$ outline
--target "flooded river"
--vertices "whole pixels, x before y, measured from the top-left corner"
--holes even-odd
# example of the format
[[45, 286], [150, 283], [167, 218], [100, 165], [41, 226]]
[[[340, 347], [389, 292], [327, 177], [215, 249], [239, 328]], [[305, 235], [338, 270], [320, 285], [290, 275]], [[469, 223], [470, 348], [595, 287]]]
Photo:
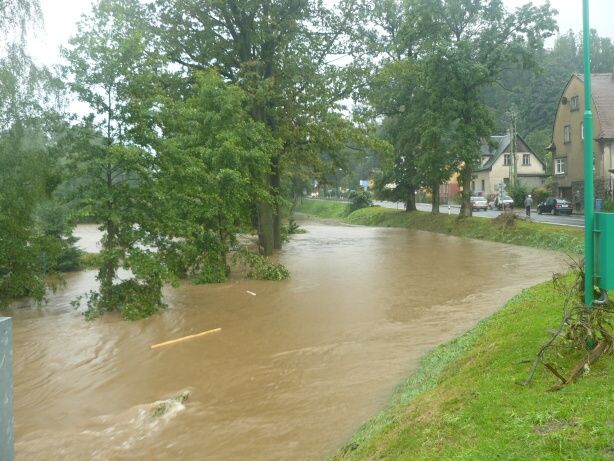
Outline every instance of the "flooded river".
[[[16, 460], [319, 460], [331, 455], [362, 422], [384, 407], [394, 387], [415, 368], [420, 356], [437, 344], [453, 338], [502, 305], [509, 297], [565, 268], [564, 257], [550, 252], [405, 230], [304, 223], [308, 233], [295, 236], [279, 257], [292, 272], [292, 279], [282, 282], [233, 281], [225, 284], [202, 286], [185, 285], [166, 291], [167, 311], [144, 321], [128, 323], [111, 316], [89, 323], [69, 305], [71, 300], [95, 286], [95, 272], [70, 274], [64, 289], [50, 296], [48, 306], [14, 311]], [[222, 331], [154, 350], [152, 344], [216, 328]], [[184, 404], [171, 399], [187, 389], [192, 394]], [[166, 400], [164, 416], [153, 416], [158, 401]]]

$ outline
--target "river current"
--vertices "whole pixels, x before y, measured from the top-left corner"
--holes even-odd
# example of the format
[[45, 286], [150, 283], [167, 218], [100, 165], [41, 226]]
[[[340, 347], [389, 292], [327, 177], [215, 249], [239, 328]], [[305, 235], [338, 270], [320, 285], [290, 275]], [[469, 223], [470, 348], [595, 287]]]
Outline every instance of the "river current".
[[[168, 309], [146, 321], [126, 322], [112, 315], [87, 323], [69, 302], [96, 286], [95, 271], [68, 274], [65, 287], [49, 295], [47, 304], [14, 309], [16, 460], [321, 460], [332, 454], [362, 422], [384, 407], [395, 386], [413, 371], [422, 355], [436, 345], [455, 337], [504, 304], [511, 296], [565, 269], [565, 256], [552, 252], [407, 230], [348, 226], [315, 222], [302, 223], [308, 233], [296, 235], [277, 258], [291, 270], [291, 279], [279, 283], [235, 279], [223, 284], [195, 286], [188, 283], [164, 290]], [[153, 344], [217, 328], [221, 331], [152, 350]], [[82, 226], [78, 231], [85, 249], [96, 251], [94, 227]], [[190, 397], [181, 403], [176, 397], [189, 391]]]

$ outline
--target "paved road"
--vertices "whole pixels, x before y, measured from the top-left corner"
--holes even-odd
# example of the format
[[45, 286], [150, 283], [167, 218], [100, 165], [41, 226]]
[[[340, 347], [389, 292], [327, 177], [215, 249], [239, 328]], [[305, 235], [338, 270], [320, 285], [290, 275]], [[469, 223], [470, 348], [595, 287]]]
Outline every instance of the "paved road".
[[[584, 227], [584, 215], [574, 215], [569, 216], [563, 215], [554, 216], [550, 214], [538, 215], [536, 209], [531, 212], [531, 219], [535, 221], [550, 224], [563, 225], [582, 228]], [[494, 210], [480, 211], [472, 213], [474, 216], [492, 218], [499, 216], [502, 212]], [[397, 202], [392, 202], [377, 201], [373, 204], [389, 208], [404, 209], [403, 203]], [[459, 206], [450, 206], [444, 205], [439, 207], [441, 213], [459, 214]], [[431, 204], [419, 203], [416, 208], [421, 211], [431, 211]], [[514, 211], [520, 216], [525, 217], [525, 210], [517, 209]]]

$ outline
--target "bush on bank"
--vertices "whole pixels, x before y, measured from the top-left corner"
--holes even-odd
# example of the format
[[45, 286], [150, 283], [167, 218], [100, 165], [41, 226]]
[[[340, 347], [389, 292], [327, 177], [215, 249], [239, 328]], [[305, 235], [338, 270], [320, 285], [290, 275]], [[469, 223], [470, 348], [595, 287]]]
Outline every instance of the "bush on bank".
[[560, 251], [576, 255], [583, 253], [583, 230], [569, 227], [538, 223], [521, 219], [514, 220], [512, 224], [499, 220], [477, 217], [459, 220], [455, 215], [442, 214], [436, 215], [425, 212], [413, 212], [409, 213], [404, 211], [379, 207], [362, 208], [345, 217], [343, 213], [346, 204], [335, 202], [327, 202], [315, 200], [305, 200], [295, 211], [323, 218], [339, 219], [346, 223], [353, 224], [384, 227], [397, 227], [434, 232], [457, 236]]

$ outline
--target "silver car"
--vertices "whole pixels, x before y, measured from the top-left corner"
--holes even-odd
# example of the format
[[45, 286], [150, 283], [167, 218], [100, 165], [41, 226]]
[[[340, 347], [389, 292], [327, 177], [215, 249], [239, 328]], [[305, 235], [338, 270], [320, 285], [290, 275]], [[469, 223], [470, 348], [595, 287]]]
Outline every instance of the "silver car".
[[479, 196], [473, 196], [470, 198], [471, 206], [472, 210], [478, 211], [479, 210], [484, 210], [484, 211], [488, 210], [488, 204], [487, 200], [483, 197]]

